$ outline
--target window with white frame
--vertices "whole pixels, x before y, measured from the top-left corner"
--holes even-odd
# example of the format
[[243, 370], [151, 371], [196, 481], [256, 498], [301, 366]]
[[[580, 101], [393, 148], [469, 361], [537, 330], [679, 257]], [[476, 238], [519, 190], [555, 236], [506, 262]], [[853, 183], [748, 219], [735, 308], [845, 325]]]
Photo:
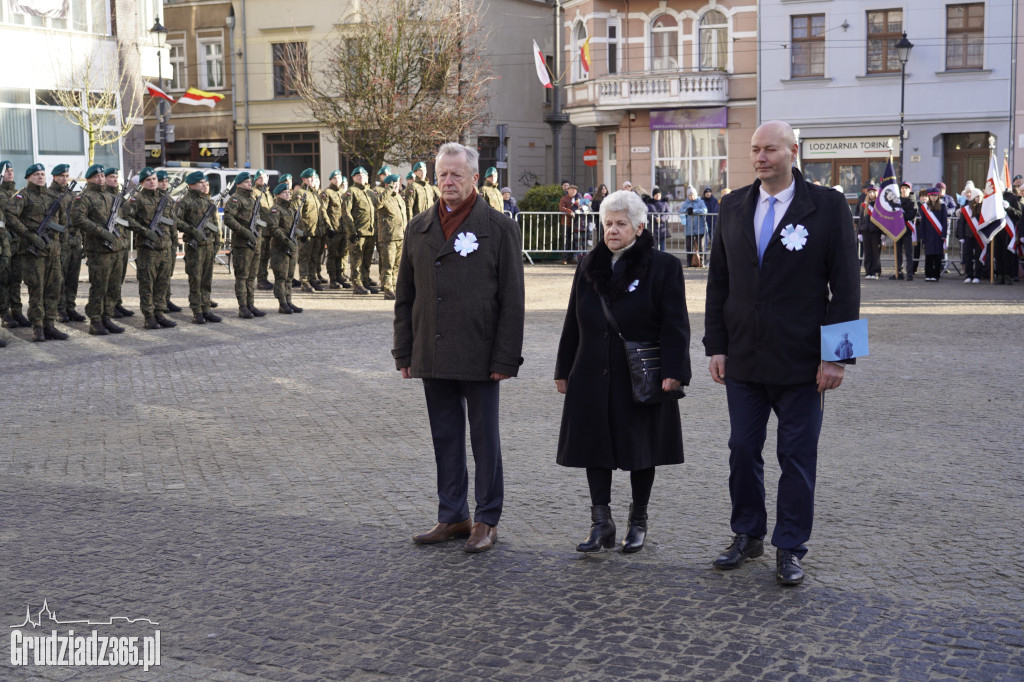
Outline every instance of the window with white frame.
[[728, 65], [728, 23], [724, 14], [716, 10], [707, 11], [700, 19], [699, 30], [700, 70], [725, 70]]
[[695, 129], [691, 130], [668, 130], [654, 131], [653, 148], [654, 182], [669, 200], [682, 200], [686, 198], [686, 187], [694, 187], [699, 191], [706, 186], [711, 186], [716, 195], [727, 183], [727, 132], [723, 129]]
[[225, 78], [224, 49], [223, 39], [219, 38], [204, 39], [200, 40], [198, 45], [199, 51], [199, 88], [206, 90], [218, 90], [224, 88]]
[[182, 91], [186, 89], [188, 81], [187, 76], [187, 63], [185, 45], [184, 39], [167, 41], [167, 47], [169, 54], [169, 59], [171, 66], [171, 77], [168, 81], [168, 90], [173, 91]]
[[651, 52], [651, 69], [656, 71], [661, 70], [678, 69], [679, 63], [678, 55], [679, 43], [679, 28], [677, 20], [669, 14], [662, 14], [654, 19], [651, 24], [651, 34], [650, 38]]
[[615, 74], [619, 72], [619, 41], [618, 37], [619, 27], [619, 23], [617, 18], [609, 18], [607, 24], [607, 72], [610, 74]]
[[[588, 34], [585, 24], [580, 20], [574, 27], [573, 34], [572, 80], [575, 82], [585, 80], [589, 77], [588, 70], [584, 68], [584, 60], [583, 47], [587, 40]], [[592, 70], [592, 63], [588, 63], [587, 68]]]
[[25, 6], [32, 6], [31, 3], [0, 2], [0, 23], [79, 32], [85, 32], [102, 35], [110, 35], [108, 12], [109, 0], [67, 0], [58, 8], [52, 9], [48, 7], [47, 17], [24, 11]]
[[607, 133], [605, 138], [604, 151], [604, 166], [605, 184], [607, 184], [611, 193], [618, 189], [617, 170], [617, 150], [616, 152], [617, 137], [617, 133]]

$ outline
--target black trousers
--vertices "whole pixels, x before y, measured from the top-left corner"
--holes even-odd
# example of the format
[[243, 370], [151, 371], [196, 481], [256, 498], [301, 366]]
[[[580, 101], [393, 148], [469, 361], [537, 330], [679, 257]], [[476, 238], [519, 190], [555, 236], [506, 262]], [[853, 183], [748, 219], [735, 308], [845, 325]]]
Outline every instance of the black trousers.
[[911, 277], [916, 273], [917, 267], [915, 251], [919, 254], [919, 245], [913, 242], [913, 236], [909, 229], [908, 229], [895, 245], [896, 263], [897, 274], [904, 273], [904, 259], [906, 262], [906, 273], [907, 277]]
[[817, 447], [822, 421], [821, 397], [814, 382], [791, 385], [771, 385], [746, 382], [726, 378], [728, 408], [730, 420], [730, 470], [729, 485], [732, 504], [731, 527], [733, 532], [763, 538], [767, 531], [767, 516], [765, 504], [764, 465], [762, 454], [770, 411], [778, 418], [777, 439], [777, 457], [781, 468], [776, 501], [776, 521], [771, 543], [778, 548], [788, 550], [801, 557], [807, 552], [804, 544], [810, 537], [813, 521]]
[[503, 476], [499, 432], [499, 381], [465, 381], [438, 379], [423, 379], [424, 388], [437, 468], [438, 521], [444, 523], [457, 523], [469, 518], [468, 503], [468, 477], [466, 457], [466, 423], [468, 415], [471, 443], [475, 466], [475, 502], [474, 521], [496, 526], [500, 518], [503, 504]]
[[881, 238], [882, 236], [880, 232], [869, 232], [864, 235], [863, 246], [863, 264], [866, 275], [879, 275], [881, 272]]

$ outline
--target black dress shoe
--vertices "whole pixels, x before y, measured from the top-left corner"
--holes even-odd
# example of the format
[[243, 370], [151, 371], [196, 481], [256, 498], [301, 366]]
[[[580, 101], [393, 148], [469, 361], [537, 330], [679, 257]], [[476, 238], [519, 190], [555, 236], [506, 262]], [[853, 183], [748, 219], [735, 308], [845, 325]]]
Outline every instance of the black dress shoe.
[[166, 305], [168, 312], [175, 313], [182, 312], [182, 308], [176, 304], [168, 300]]
[[249, 311], [256, 317], [262, 317], [266, 315], [266, 312], [259, 309], [252, 305], [247, 305]]
[[121, 334], [126, 330], [122, 327], [113, 322], [108, 316], [103, 316], [101, 319], [101, 324], [109, 333], [114, 334]]
[[69, 338], [67, 334], [56, 329], [51, 323], [43, 327], [44, 336], [45, 336], [47, 340], [66, 340]]
[[154, 317], [157, 322], [161, 327], [168, 328], [176, 327], [178, 323], [166, 317], [161, 313], [157, 312], [159, 313], [155, 313]]
[[616, 528], [608, 505], [593, 505], [591, 511], [592, 525], [588, 537], [581, 543], [577, 544], [576, 551], [584, 553], [593, 553], [610, 548], [614, 545], [615, 541]]
[[67, 316], [70, 321], [77, 322], [84, 322], [88, 319], [85, 316], [78, 312], [74, 309], [67, 310]]
[[222, 318], [220, 316], [208, 311], [203, 313], [203, 317], [210, 323], [217, 323], [222, 321]]
[[763, 540], [741, 533], [735, 535], [732, 544], [720, 555], [713, 562], [714, 567], [723, 570], [729, 570], [737, 568], [748, 559], [759, 557], [763, 555]]
[[776, 580], [780, 585], [789, 586], [800, 584], [804, 578], [804, 572], [801, 566], [799, 557], [787, 550], [777, 549], [776, 568]]
[[25, 328], [30, 328], [34, 325], [19, 311], [11, 312], [11, 317], [15, 320], [20, 327]]
[[115, 307], [115, 311], [119, 314], [115, 316], [126, 317], [130, 317], [134, 315], [134, 311], [128, 309], [121, 304], [117, 304]]

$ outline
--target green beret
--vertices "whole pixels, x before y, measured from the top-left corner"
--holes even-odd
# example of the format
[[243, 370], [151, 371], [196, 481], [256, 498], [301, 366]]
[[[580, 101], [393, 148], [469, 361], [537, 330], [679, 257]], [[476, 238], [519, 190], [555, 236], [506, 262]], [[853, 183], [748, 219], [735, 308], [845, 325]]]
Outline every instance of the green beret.
[[139, 173], [139, 181], [140, 183], [145, 180], [149, 177], [155, 175], [155, 170], [150, 167], [144, 167]]
[[413, 165], [412, 169], [413, 171], [414, 172], [422, 168], [422, 169], [426, 170], [426, 166], [425, 162], [420, 161]]
[[60, 175], [64, 173], [68, 173], [70, 170], [70, 166], [67, 164], [57, 164], [53, 169], [50, 174], [54, 176]]
[[190, 185], [198, 183], [205, 179], [205, 172], [197, 170], [192, 172], [185, 176], [185, 184]]
[[405, 179], [408, 180], [412, 180], [414, 177], [414, 175], [412, 171], [411, 171], [406, 175]]
[[286, 174], [281, 176], [281, 182], [290, 182], [294, 179], [293, 178], [292, 174]]
[[260, 169], [258, 170], [257, 170], [254, 177], [258, 180], [260, 177], [267, 178], [270, 176], [269, 175], [265, 169]]
[[386, 184], [399, 181], [400, 177], [396, 174], [391, 174], [384, 178], [384, 183]]
[[119, 173], [119, 169], [115, 167], [111, 167], [104, 169], [104, 171], [103, 171], [105, 175], [118, 175]]
[[37, 163], [28, 167], [25, 172], [25, 177], [26, 179], [35, 173], [41, 171], [45, 171], [44, 164]]
[[94, 164], [88, 168], [85, 172], [84, 176], [87, 180], [97, 174], [104, 174], [104, 167], [100, 164]]
[[385, 165], [378, 169], [377, 174], [380, 175], [385, 175], [390, 174], [391, 170], [389, 166]]
[[360, 174], [368, 175], [368, 173], [364, 167], [360, 166], [353, 170], [352, 174], [351, 174], [353, 177]]
[[344, 180], [344, 176], [340, 170], [335, 170], [330, 173], [328, 180], [330, 180], [334, 178], [335, 177], [342, 177], [343, 181]]
[[13, 168], [13, 166], [9, 160], [2, 160], [4, 161], [0, 161], [0, 171], [4, 171], [9, 167]]
[[281, 182], [273, 189], [272, 193], [276, 196], [280, 194], [284, 191], [292, 189], [291, 188], [288, 182]]
[[304, 179], [307, 178], [317, 177], [317, 172], [312, 168], [307, 168], [302, 172], [300, 177]]
[[492, 175], [496, 177], [498, 176], [498, 170], [494, 167], [489, 167], [484, 173], [483, 177], [486, 178]]
[[247, 181], [253, 179], [250, 173], [246, 171], [242, 171], [235, 176], [234, 181], [236, 186], [241, 184]]
[[168, 179], [168, 175], [167, 171], [163, 170], [160, 170], [156, 172], [156, 176], [158, 180], [162, 181]]

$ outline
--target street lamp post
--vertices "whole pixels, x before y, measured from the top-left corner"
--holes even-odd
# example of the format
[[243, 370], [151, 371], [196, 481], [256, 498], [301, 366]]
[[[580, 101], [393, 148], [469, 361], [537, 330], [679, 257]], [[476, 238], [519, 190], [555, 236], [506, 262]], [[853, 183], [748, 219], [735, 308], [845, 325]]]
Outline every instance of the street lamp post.
[[[162, 90], [164, 87], [162, 76], [162, 51], [165, 46], [166, 37], [168, 33], [168, 29], [162, 25], [158, 17], [150, 31], [155, 37], [157, 44], [158, 76], [158, 85]], [[159, 109], [159, 104], [156, 105], [156, 129], [157, 135], [160, 145], [160, 159], [161, 165], [166, 165], [165, 157], [166, 155], [166, 133], [164, 124]]]
[[898, 58], [901, 64], [901, 93], [899, 138], [900, 142], [899, 159], [899, 180], [902, 185], [904, 177], [904, 125], [905, 91], [905, 69], [909, 56], [910, 51], [913, 45], [907, 38], [906, 32], [903, 32], [901, 39], [897, 42], [895, 46]]

